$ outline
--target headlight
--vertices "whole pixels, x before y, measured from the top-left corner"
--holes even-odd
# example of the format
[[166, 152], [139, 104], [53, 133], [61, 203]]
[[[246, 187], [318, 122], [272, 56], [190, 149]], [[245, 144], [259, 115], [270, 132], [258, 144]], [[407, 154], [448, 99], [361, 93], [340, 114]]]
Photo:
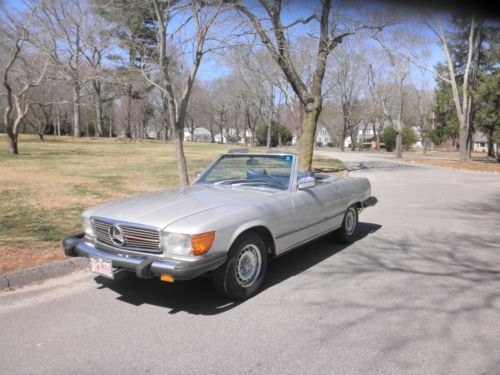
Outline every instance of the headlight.
[[82, 217], [82, 228], [85, 234], [85, 236], [91, 239], [95, 239], [93, 238], [95, 237], [91, 221], [89, 217]]
[[209, 251], [215, 238], [215, 232], [209, 232], [195, 235], [191, 235], [174, 233], [164, 232], [161, 239], [162, 250], [170, 254], [188, 256], [195, 255], [195, 256], [204, 254]]
[[161, 245], [163, 250], [171, 254], [182, 255], [192, 255], [191, 241], [191, 237], [189, 235], [173, 233], [163, 233], [161, 241]]

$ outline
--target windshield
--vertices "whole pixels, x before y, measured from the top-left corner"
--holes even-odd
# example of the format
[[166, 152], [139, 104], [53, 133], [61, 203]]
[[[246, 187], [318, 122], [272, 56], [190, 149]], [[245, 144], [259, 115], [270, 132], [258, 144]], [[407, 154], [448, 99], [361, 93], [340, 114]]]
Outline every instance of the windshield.
[[246, 186], [255, 186], [273, 188], [287, 191], [289, 184], [293, 159], [291, 155], [233, 155], [229, 154], [223, 156], [202, 175], [196, 183], [219, 185], [226, 185], [235, 187]]

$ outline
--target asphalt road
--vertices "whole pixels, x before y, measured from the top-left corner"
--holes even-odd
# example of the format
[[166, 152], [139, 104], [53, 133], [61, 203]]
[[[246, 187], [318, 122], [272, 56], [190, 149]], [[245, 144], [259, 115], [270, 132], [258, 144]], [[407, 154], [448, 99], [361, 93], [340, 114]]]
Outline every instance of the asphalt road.
[[271, 263], [264, 290], [252, 299], [235, 304], [221, 298], [213, 291], [209, 278], [169, 285], [155, 280], [139, 280], [125, 275], [112, 282], [82, 271], [38, 285], [0, 294], [0, 374], [201, 374], [500, 374], [500, 176], [496, 175], [405, 165], [355, 154], [331, 155], [347, 161], [353, 175], [369, 177], [380, 204], [361, 213], [360, 239], [349, 247], [341, 246], [328, 237], [310, 244]]

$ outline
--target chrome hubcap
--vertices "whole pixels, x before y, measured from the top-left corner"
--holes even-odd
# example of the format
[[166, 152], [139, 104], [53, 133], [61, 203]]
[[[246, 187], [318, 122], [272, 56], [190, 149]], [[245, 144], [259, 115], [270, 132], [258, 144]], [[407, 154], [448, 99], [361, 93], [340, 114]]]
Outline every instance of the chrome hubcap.
[[346, 233], [351, 236], [354, 232], [356, 227], [356, 214], [354, 208], [350, 208], [346, 215], [345, 222], [345, 227]]
[[257, 246], [250, 244], [244, 247], [240, 253], [237, 259], [236, 266], [236, 277], [239, 285], [246, 288], [252, 286], [258, 278], [262, 264], [261, 254]]

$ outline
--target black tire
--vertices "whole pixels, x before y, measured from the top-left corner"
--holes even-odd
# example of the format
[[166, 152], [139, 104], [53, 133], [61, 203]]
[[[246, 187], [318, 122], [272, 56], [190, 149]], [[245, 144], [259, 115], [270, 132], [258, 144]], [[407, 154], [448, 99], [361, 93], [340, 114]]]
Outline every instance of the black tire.
[[351, 205], [346, 211], [343, 220], [341, 228], [337, 229], [336, 236], [339, 242], [349, 244], [355, 241], [357, 235], [358, 225], [358, 209], [355, 205]]
[[249, 232], [240, 236], [231, 247], [226, 262], [212, 273], [212, 278], [215, 289], [222, 295], [231, 299], [235, 300], [248, 298], [256, 294], [264, 280], [267, 268], [267, 253], [265, 244], [262, 238], [257, 233]]

